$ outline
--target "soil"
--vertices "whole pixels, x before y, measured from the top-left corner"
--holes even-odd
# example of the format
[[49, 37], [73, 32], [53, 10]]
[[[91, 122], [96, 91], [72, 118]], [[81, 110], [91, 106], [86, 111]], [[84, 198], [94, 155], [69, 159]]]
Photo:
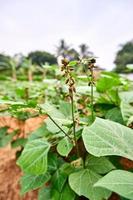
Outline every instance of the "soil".
[[16, 150], [10, 148], [10, 146], [0, 149], [0, 200], [37, 200], [37, 191], [33, 191], [28, 193], [24, 196], [20, 196], [20, 189], [19, 180], [22, 173], [19, 168], [16, 164]]
[[[20, 187], [19, 180], [22, 174], [21, 170], [20, 169], [16, 164], [16, 151], [18, 150], [13, 149], [12, 150], [10, 146], [8, 146], [4, 148], [0, 148], [0, 200], [37, 200], [37, 191], [32, 191], [28, 193], [24, 196], [22, 197], [20, 194]], [[28, 119], [25, 121], [21, 121], [13, 117], [7, 116], [3, 116], [5, 117], [0, 117], [0, 127], [5, 127], [5, 126], [9, 127], [8, 131], [9, 135], [13, 130], [19, 129], [20, 131], [18, 137], [27, 137], [27, 134], [33, 131], [41, 126], [41, 125], [44, 121], [46, 117], [47, 116], [41, 116]]]

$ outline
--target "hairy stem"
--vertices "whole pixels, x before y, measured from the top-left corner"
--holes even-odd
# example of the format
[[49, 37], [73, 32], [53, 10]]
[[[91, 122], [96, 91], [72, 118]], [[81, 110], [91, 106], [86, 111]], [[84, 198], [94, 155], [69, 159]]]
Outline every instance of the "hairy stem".
[[63, 132], [65, 136], [69, 138], [70, 142], [71, 140], [71, 139], [69, 135], [58, 125], [52, 117], [48, 114], [47, 113], [48, 116], [55, 125]]
[[80, 157], [78, 143], [77, 144], [76, 133], [76, 127], [74, 113], [74, 104], [73, 95], [73, 91], [71, 94], [71, 104], [72, 114], [73, 128], [74, 141], [76, 149], [77, 155], [77, 157]]
[[94, 98], [93, 85], [93, 69], [91, 69], [91, 112], [92, 122], [94, 119], [94, 107], [93, 103], [94, 99], [93, 96]]

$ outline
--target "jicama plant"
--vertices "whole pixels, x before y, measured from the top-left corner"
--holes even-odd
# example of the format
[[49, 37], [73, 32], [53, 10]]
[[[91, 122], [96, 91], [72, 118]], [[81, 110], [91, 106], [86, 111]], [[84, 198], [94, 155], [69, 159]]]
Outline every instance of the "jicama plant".
[[[89, 117], [80, 117], [77, 107], [75, 75], [74, 68], [77, 63], [76, 61], [70, 62], [65, 59], [63, 59], [61, 68], [67, 87], [66, 102], [61, 100], [58, 105], [51, 105], [48, 101], [43, 104], [37, 104], [41, 114], [47, 115], [47, 118], [42, 126], [30, 135], [22, 153], [17, 162], [18, 165], [20, 166], [24, 173], [20, 181], [21, 185], [21, 195], [31, 190], [39, 189], [38, 196], [38, 200], [68, 200], [84, 199], [97, 200], [108, 199], [114, 191], [121, 196], [129, 199], [133, 199], [133, 173], [123, 170], [113, 162], [113, 156], [120, 156], [133, 161], [133, 130], [125, 126], [129, 118], [125, 121], [127, 114], [124, 106], [121, 117], [118, 108], [116, 109], [120, 103], [120, 97], [116, 100], [115, 96], [117, 95], [112, 88], [118, 84], [119, 80], [111, 75], [112, 79], [110, 79], [109, 85], [106, 85], [107, 75], [102, 79], [100, 83], [96, 86], [100, 93], [97, 98], [99, 99], [99, 103], [94, 104], [94, 85], [93, 70], [95, 63], [95, 59], [89, 59], [85, 61], [90, 71], [88, 90], [91, 86], [91, 91], [89, 100], [90, 104], [89, 107], [91, 110], [91, 121]], [[108, 114], [104, 115], [105, 119], [98, 117], [95, 118], [94, 109], [97, 109], [97, 104], [107, 104], [109, 98], [114, 102], [110, 105], [116, 105], [115, 110], [111, 106]], [[112, 116], [114, 116], [119, 113], [119, 120], [117, 117], [112, 121]], [[121, 107], [122, 107], [126, 100], [122, 103]], [[104, 83], [106, 87], [103, 88]], [[130, 117], [133, 115], [131, 112]], [[122, 118], [123, 121], [119, 122]], [[104, 95], [102, 93], [104, 89]], [[127, 105], [131, 106], [130, 103]]]

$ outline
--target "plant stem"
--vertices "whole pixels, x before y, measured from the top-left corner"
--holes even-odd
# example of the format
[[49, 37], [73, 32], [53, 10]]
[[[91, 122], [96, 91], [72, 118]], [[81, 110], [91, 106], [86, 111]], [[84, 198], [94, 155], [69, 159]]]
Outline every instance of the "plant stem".
[[73, 128], [74, 142], [76, 147], [77, 157], [80, 157], [78, 145], [76, 137], [76, 127], [74, 113], [74, 104], [73, 95], [73, 91], [71, 94], [71, 105], [72, 113], [73, 127]]
[[71, 140], [71, 139], [69, 135], [58, 125], [52, 117], [48, 114], [47, 113], [48, 116], [55, 125], [63, 132], [65, 136], [69, 138], [70, 142]]
[[94, 107], [93, 103], [94, 99], [93, 96], [94, 98], [93, 84], [93, 68], [90, 69], [91, 75], [91, 111], [92, 123], [94, 120]]

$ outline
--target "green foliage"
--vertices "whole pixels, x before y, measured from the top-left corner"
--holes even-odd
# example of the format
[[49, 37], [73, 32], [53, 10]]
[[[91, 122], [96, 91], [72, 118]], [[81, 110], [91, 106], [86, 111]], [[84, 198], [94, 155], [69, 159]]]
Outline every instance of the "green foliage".
[[95, 185], [96, 187], [100, 187], [105, 188], [114, 192], [115, 192], [128, 199], [133, 199], [133, 173], [122, 170], [115, 170], [113, 171], [112, 171], [99, 180]]
[[85, 161], [85, 166], [89, 169], [94, 171], [99, 174], [105, 174], [110, 171], [116, 168], [115, 167], [111, 162], [110, 162], [108, 158], [104, 157], [97, 157], [90, 155], [88, 155]]
[[93, 186], [101, 177], [101, 176], [92, 171], [88, 169], [83, 169], [83, 170], [73, 173], [69, 176], [69, 183], [71, 188], [80, 196], [82, 195], [86, 197], [91, 200], [93, 200], [98, 199], [96, 200], [107, 199], [110, 195], [111, 193], [105, 189], [93, 187]]
[[83, 140], [87, 151], [95, 156], [98, 156], [115, 155], [122, 156], [127, 158], [131, 160], [133, 160], [133, 130], [122, 125], [121, 125], [118, 123], [107, 120], [96, 118], [95, 122], [89, 127], [85, 127], [83, 131]]
[[126, 65], [129, 64], [133, 64], [133, 41], [130, 41], [121, 46], [121, 49], [118, 51], [114, 62], [116, 65], [115, 71], [119, 73], [126, 72], [126, 70], [129, 71], [126, 69]]
[[[92, 88], [88, 86], [88, 82], [92, 81], [92, 77], [80, 76], [74, 72], [70, 73], [74, 80], [72, 84], [66, 86], [61, 79], [61, 74], [58, 73], [57, 66], [42, 65], [42, 70], [47, 71], [44, 82], [34, 81], [29, 83], [25, 81], [15, 81], [17, 82], [6, 81], [0, 85], [0, 103], [1, 115], [10, 115], [22, 120], [26, 124], [28, 118], [38, 116], [44, 116], [44, 123], [35, 131], [27, 134], [27, 138], [18, 138], [14, 140], [15, 133], [7, 134], [7, 127], [0, 129], [0, 145], [3, 146], [10, 142], [13, 148], [19, 147], [23, 150], [17, 162], [24, 174], [20, 181], [21, 185], [21, 193], [23, 194], [31, 190], [39, 189], [38, 200], [48, 199], [49, 200], [79, 200], [82, 196], [88, 199], [97, 200], [108, 199], [113, 191], [126, 198], [133, 199], [133, 195], [129, 188], [128, 175], [118, 169], [122, 168], [119, 163], [119, 156], [125, 157], [133, 161], [133, 132], [131, 128], [125, 127], [128, 125], [132, 128], [133, 118], [132, 106], [133, 104], [133, 96], [132, 89], [133, 83], [114, 73], [107, 72], [103, 72], [93, 88], [93, 96], [92, 93]], [[93, 98], [93, 103], [94, 115], [99, 117], [92, 124], [91, 107]], [[69, 89], [75, 83], [76, 92], [70, 97]], [[68, 67], [72, 68], [77, 68], [77, 61], [70, 61]], [[53, 69], [55, 73], [50, 80], [48, 75]], [[115, 187], [114, 183], [118, 184], [120, 180], [119, 187]], [[26, 70], [29, 64], [25, 63]], [[80, 151], [77, 153], [77, 146]]]
[[66, 137], [61, 140], [59, 142], [57, 146], [57, 150], [60, 155], [63, 156], [68, 156], [68, 155], [72, 149], [73, 147], [73, 145], [71, 141]]
[[31, 59], [32, 63], [40, 66], [43, 64], [47, 63], [46, 62], [50, 64], [56, 64], [56, 60], [55, 56], [47, 52], [43, 51], [34, 51], [36, 52], [32, 52], [28, 54], [28, 59]]
[[46, 173], [44, 174], [38, 175], [34, 175], [26, 174], [23, 176], [22, 176], [20, 181], [21, 187], [21, 194], [23, 194], [31, 190], [33, 190], [42, 186], [50, 179], [50, 174]]
[[31, 141], [30, 141], [26, 144], [25, 148], [17, 162], [18, 166], [19, 164], [22, 169], [23, 169], [25, 173], [34, 174], [32, 175], [37, 175], [44, 174], [47, 170], [47, 155], [50, 148], [50, 144], [44, 140], [40, 139], [36, 139]]

